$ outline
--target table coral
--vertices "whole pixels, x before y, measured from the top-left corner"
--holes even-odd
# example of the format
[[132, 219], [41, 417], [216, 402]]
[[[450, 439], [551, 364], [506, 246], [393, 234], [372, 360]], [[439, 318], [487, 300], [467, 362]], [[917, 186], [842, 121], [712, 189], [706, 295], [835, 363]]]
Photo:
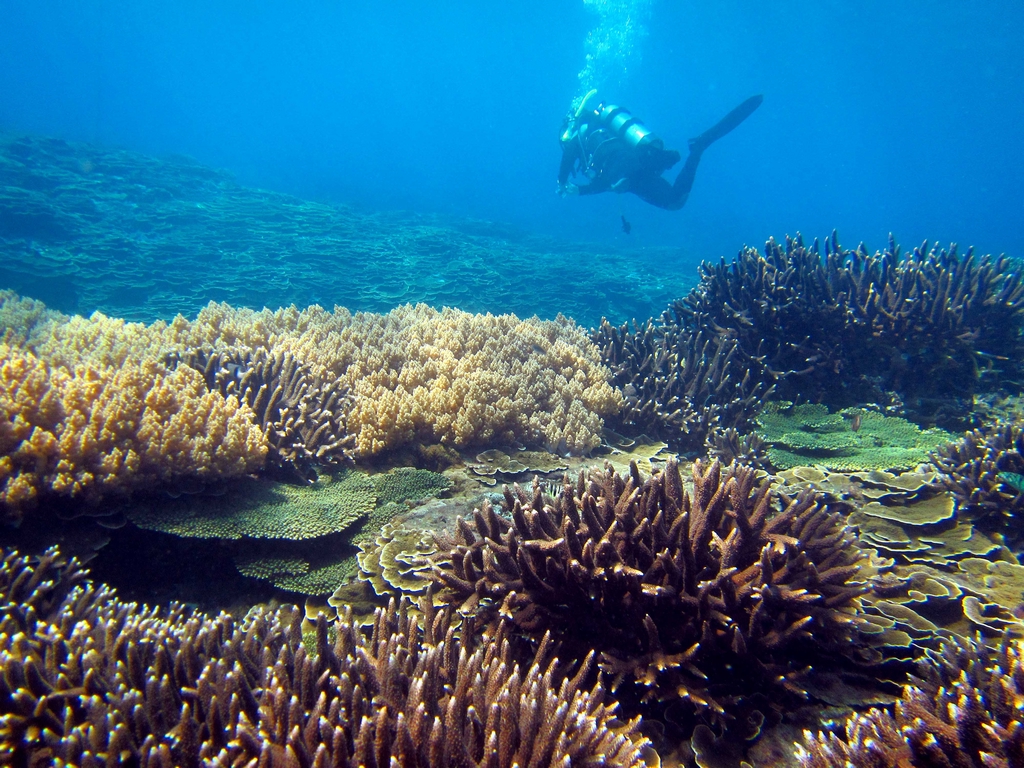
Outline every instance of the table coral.
[[369, 478], [361, 472], [347, 471], [335, 477], [324, 474], [313, 485], [295, 485], [248, 478], [236, 481], [217, 495], [192, 494], [176, 498], [138, 500], [127, 511], [128, 518], [139, 527], [186, 537], [231, 539], [250, 538], [300, 540], [314, 538], [340, 532], [350, 528], [370, 514], [376, 503], [376, 494]]
[[638, 733], [638, 720], [622, 723], [600, 685], [584, 688], [592, 658], [570, 677], [553, 656], [549, 637], [526, 664], [514, 660], [507, 632], [501, 631], [479, 647], [470, 647], [456, 637], [449, 612], [436, 613], [426, 600], [422, 629], [410, 618], [405, 604], [378, 611], [369, 637], [346, 615], [332, 627], [318, 617], [307, 651], [302, 632], [303, 610], [288, 606], [273, 612], [255, 608], [241, 624], [225, 614], [210, 618], [175, 604], [163, 610], [123, 602], [109, 589], [88, 583], [81, 568], [52, 549], [37, 560], [7, 552], [0, 564], [0, 760], [6, 765], [81, 765], [128, 764], [162, 768], [199, 765], [416, 766], [435, 768], [450, 766], [577, 765], [641, 766], [649, 742]]
[[797, 405], [786, 401], [773, 401], [765, 404], [756, 419], [758, 434], [767, 445], [767, 456], [772, 466], [781, 470], [804, 465], [816, 465], [836, 471], [852, 472], [870, 470], [906, 469], [928, 461], [930, 451], [953, 440], [951, 433], [935, 428], [923, 430], [907, 420], [860, 408], [850, 408], [832, 414], [825, 405], [809, 403]]
[[397, 467], [387, 472], [371, 475], [370, 479], [376, 492], [378, 506], [392, 503], [399, 504], [418, 501], [428, 498], [440, 496], [451, 488], [451, 481], [442, 474], [412, 467]]
[[0, 413], [0, 496], [8, 516], [17, 519], [21, 511], [45, 493], [96, 499], [102, 493], [126, 491], [187, 476], [209, 479], [247, 474], [263, 466], [266, 444], [247, 406], [207, 390], [200, 374], [188, 369], [168, 373], [154, 360], [113, 368], [80, 364], [72, 370], [49, 364], [27, 350], [3, 345], [0, 349]]

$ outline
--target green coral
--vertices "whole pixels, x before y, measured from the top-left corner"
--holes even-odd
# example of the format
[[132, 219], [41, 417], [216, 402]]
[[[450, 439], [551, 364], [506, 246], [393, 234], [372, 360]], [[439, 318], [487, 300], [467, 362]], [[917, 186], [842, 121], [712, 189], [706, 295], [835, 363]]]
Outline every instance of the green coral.
[[310, 596], [320, 596], [332, 594], [339, 585], [352, 580], [359, 569], [358, 563], [354, 555], [344, 557], [336, 561], [316, 566], [299, 557], [262, 556], [256, 552], [235, 557], [235, 565], [238, 571], [245, 576], [270, 582], [277, 588]]
[[352, 470], [333, 476], [324, 475], [311, 486], [297, 486], [247, 478], [231, 484], [223, 495], [184, 495], [176, 499], [153, 500], [133, 506], [126, 514], [140, 528], [160, 531], [184, 537], [229, 539], [254, 538], [299, 540], [319, 537], [346, 530], [374, 511], [377, 499], [374, 486], [367, 475]]
[[927, 461], [930, 452], [953, 439], [951, 434], [939, 429], [923, 430], [909, 421], [860, 408], [850, 408], [831, 414], [826, 406], [818, 404], [794, 405], [788, 401], [768, 402], [757, 417], [758, 433], [769, 445], [767, 458], [778, 471], [804, 465], [814, 465], [841, 472], [906, 469]]
[[267, 580], [271, 580], [282, 575], [294, 576], [308, 573], [310, 569], [309, 563], [301, 558], [275, 557], [239, 557], [235, 559], [235, 567], [242, 575], [252, 578]]
[[371, 481], [376, 492], [378, 505], [384, 506], [389, 503], [400, 503], [436, 496], [448, 490], [451, 486], [450, 480], [442, 474], [423, 469], [408, 467], [399, 467], [388, 472], [371, 476]]
[[315, 568], [301, 574], [282, 574], [269, 580], [277, 587], [286, 590], [312, 596], [322, 596], [332, 594], [339, 586], [352, 580], [359, 569], [357, 560], [355, 556], [349, 556], [342, 560], [319, 568]]

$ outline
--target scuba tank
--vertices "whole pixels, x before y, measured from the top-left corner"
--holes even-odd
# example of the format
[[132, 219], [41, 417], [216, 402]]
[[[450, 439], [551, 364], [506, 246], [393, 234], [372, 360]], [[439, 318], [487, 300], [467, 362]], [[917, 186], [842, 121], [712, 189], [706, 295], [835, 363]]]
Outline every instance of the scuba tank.
[[593, 180], [605, 174], [619, 181], [646, 166], [652, 166], [659, 173], [679, 160], [678, 153], [666, 151], [662, 140], [626, 109], [614, 104], [605, 104], [597, 97], [597, 90], [593, 89], [587, 93], [576, 109], [566, 116], [560, 138], [563, 145], [563, 152], [572, 152], [579, 160], [581, 172]]
[[648, 146], [659, 149], [664, 149], [664, 142], [626, 109], [612, 104], [602, 105], [598, 113], [598, 119], [615, 135], [622, 139], [631, 146], [635, 147]]

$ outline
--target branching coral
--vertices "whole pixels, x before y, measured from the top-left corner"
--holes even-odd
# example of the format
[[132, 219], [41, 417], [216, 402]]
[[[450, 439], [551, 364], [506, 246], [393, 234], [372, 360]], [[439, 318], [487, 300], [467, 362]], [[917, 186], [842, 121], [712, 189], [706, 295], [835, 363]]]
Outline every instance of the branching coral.
[[346, 413], [351, 404], [343, 384], [339, 380], [325, 381], [288, 352], [271, 353], [262, 348], [252, 351], [211, 354], [192, 352], [183, 356], [183, 362], [202, 372], [209, 388], [227, 397], [234, 396], [251, 408], [259, 425], [263, 428], [269, 447], [268, 460], [271, 466], [296, 472], [303, 478], [309, 477], [313, 463], [347, 462], [354, 437], [348, 434], [345, 423]]
[[960, 647], [959, 652], [949, 653], [952, 642], [948, 643], [931, 681], [921, 687], [909, 686], [892, 711], [874, 709], [865, 714], [851, 717], [842, 733], [805, 734], [807, 746], [798, 746], [798, 756], [804, 768], [830, 768], [841, 765], [849, 768], [959, 766], [966, 768], [1013, 768], [1024, 765], [1024, 642], [1006, 640], [998, 651], [989, 651], [972, 644]]
[[504, 630], [477, 649], [466, 647], [456, 637], [447, 612], [435, 613], [425, 601], [425, 623], [421, 630], [403, 607], [378, 612], [371, 637], [364, 637], [349, 616], [335, 625], [333, 643], [326, 620], [319, 618], [309, 651], [302, 641], [301, 610], [253, 611], [241, 626], [225, 614], [211, 619], [176, 606], [163, 611], [121, 602], [109, 590], [82, 583], [83, 572], [51, 550], [38, 561], [8, 553], [0, 570], [0, 759], [7, 765], [79, 764], [132, 764], [163, 768], [204, 765], [327, 766], [541, 766], [590, 765], [639, 766], [647, 742], [637, 733], [637, 720], [613, 729], [615, 703], [606, 703], [602, 688], [582, 689], [590, 660], [571, 678], [561, 676], [547, 640], [528, 666], [515, 663]]
[[886, 252], [870, 255], [863, 246], [854, 251], [841, 249], [833, 233], [821, 258], [817, 241], [808, 249], [799, 236], [781, 245], [770, 239], [763, 254], [744, 248], [733, 263], [703, 264], [700, 286], [670, 308], [684, 327], [728, 336], [738, 341], [740, 366], [750, 368], [755, 380], [775, 383], [780, 397], [840, 405], [877, 400], [890, 390], [899, 393], [910, 412], [936, 420], [962, 418], [968, 400], [978, 386], [979, 374], [988, 375], [990, 384], [1014, 378], [1021, 345], [1020, 331], [1024, 322], [1024, 282], [1021, 271], [1006, 258], [976, 257], [969, 251], [961, 257], [954, 246], [947, 251], [924, 244], [903, 256], [891, 238]]
[[199, 373], [187, 368], [169, 374], [153, 360], [117, 368], [78, 365], [73, 371], [52, 366], [23, 349], [1, 346], [0, 353], [0, 481], [0, 497], [9, 516], [16, 517], [41, 494], [51, 493], [92, 498], [109, 491], [124, 491], [182, 476], [213, 478], [244, 474], [261, 468], [267, 447], [248, 407], [214, 392], [208, 392]]
[[717, 431], [745, 426], [770, 388], [752, 380], [738, 352], [737, 342], [728, 335], [688, 330], [665, 312], [657, 325], [651, 321], [630, 330], [628, 324], [617, 328], [605, 321], [593, 334], [605, 362], [613, 371], [612, 383], [624, 391], [624, 405], [617, 418], [626, 428], [666, 440], [684, 449], [697, 450], [704, 448], [709, 435]]
[[0, 290], [0, 342], [20, 346], [31, 340], [44, 336], [51, 322], [58, 322], [68, 319], [59, 313], [49, 309], [42, 302], [20, 297], [11, 290]]
[[942, 481], [956, 497], [960, 507], [970, 514], [997, 527], [1008, 527], [1015, 537], [1021, 535], [1019, 516], [1024, 510], [1024, 494], [1013, 484], [1011, 475], [1024, 472], [1024, 424], [1017, 422], [1003, 422], [968, 432], [961, 441], [940, 447], [932, 458], [942, 474]]
[[348, 426], [357, 436], [357, 451], [364, 456], [413, 442], [459, 445], [524, 442], [557, 451], [588, 452], [600, 443], [601, 415], [616, 411], [621, 397], [607, 382], [608, 371], [600, 363], [597, 350], [575, 324], [563, 318], [555, 321], [521, 320], [512, 315], [474, 315], [448, 308], [438, 311], [422, 305], [399, 308], [384, 316], [357, 315], [350, 334], [361, 343], [344, 369], [344, 376], [355, 399]]
[[801, 678], [811, 663], [821, 672], [858, 644], [859, 569], [867, 560], [843, 522], [811, 491], [794, 498], [775, 495], [766, 483], [756, 488], [754, 471], [736, 465], [723, 474], [718, 463], [694, 466], [694, 496], [686, 494], [677, 464], [670, 459], [664, 471], [643, 482], [634, 464], [628, 478], [607, 470], [565, 485], [556, 499], [546, 497], [535, 483], [533, 494], [506, 489], [504, 506], [511, 523], [487, 504], [474, 514], [475, 529], [460, 523], [455, 547], [436, 571], [443, 599], [494, 620], [504, 616], [529, 633], [552, 631], [567, 656], [582, 658], [595, 648], [614, 689], [624, 682], [636, 684], [635, 693], [645, 702], [682, 700], [691, 712], [710, 719], [733, 718], [748, 696], [766, 692], [778, 700], [802, 691]]

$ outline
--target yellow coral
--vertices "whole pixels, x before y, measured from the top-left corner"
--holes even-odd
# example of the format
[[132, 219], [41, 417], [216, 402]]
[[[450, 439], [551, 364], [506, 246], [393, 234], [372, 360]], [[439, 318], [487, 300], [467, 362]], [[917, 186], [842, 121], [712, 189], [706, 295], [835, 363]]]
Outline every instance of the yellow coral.
[[44, 492], [91, 497], [110, 490], [125, 490], [186, 475], [207, 478], [238, 475], [260, 469], [266, 454], [266, 441], [249, 408], [206, 388], [202, 375], [186, 366], [169, 373], [153, 359], [111, 368], [80, 362], [73, 370], [49, 364], [27, 350], [0, 345], [0, 488], [0, 500], [13, 516]]
[[584, 453], [598, 445], [603, 416], [619, 410], [622, 394], [608, 383], [610, 374], [584, 330], [562, 317], [550, 322], [507, 315], [473, 314], [450, 308], [438, 310], [425, 305], [404, 305], [386, 314], [355, 313], [336, 307], [332, 313], [318, 306], [255, 311], [211, 303], [191, 322], [182, 317], [149, 326], [112, 319], [99, 314], [58, 324], [39, 352], [68, 366], [85, 361], [104, 366], [119, 366], [189, 349], [266, 348], [289, 353], [324, 377], [339, 378], [349, 388], [353, 406], [346, 420], [360, 456], [372, 455], [416, 441], [457, 446], [519, 442], [541, 445], [560, 452]]

